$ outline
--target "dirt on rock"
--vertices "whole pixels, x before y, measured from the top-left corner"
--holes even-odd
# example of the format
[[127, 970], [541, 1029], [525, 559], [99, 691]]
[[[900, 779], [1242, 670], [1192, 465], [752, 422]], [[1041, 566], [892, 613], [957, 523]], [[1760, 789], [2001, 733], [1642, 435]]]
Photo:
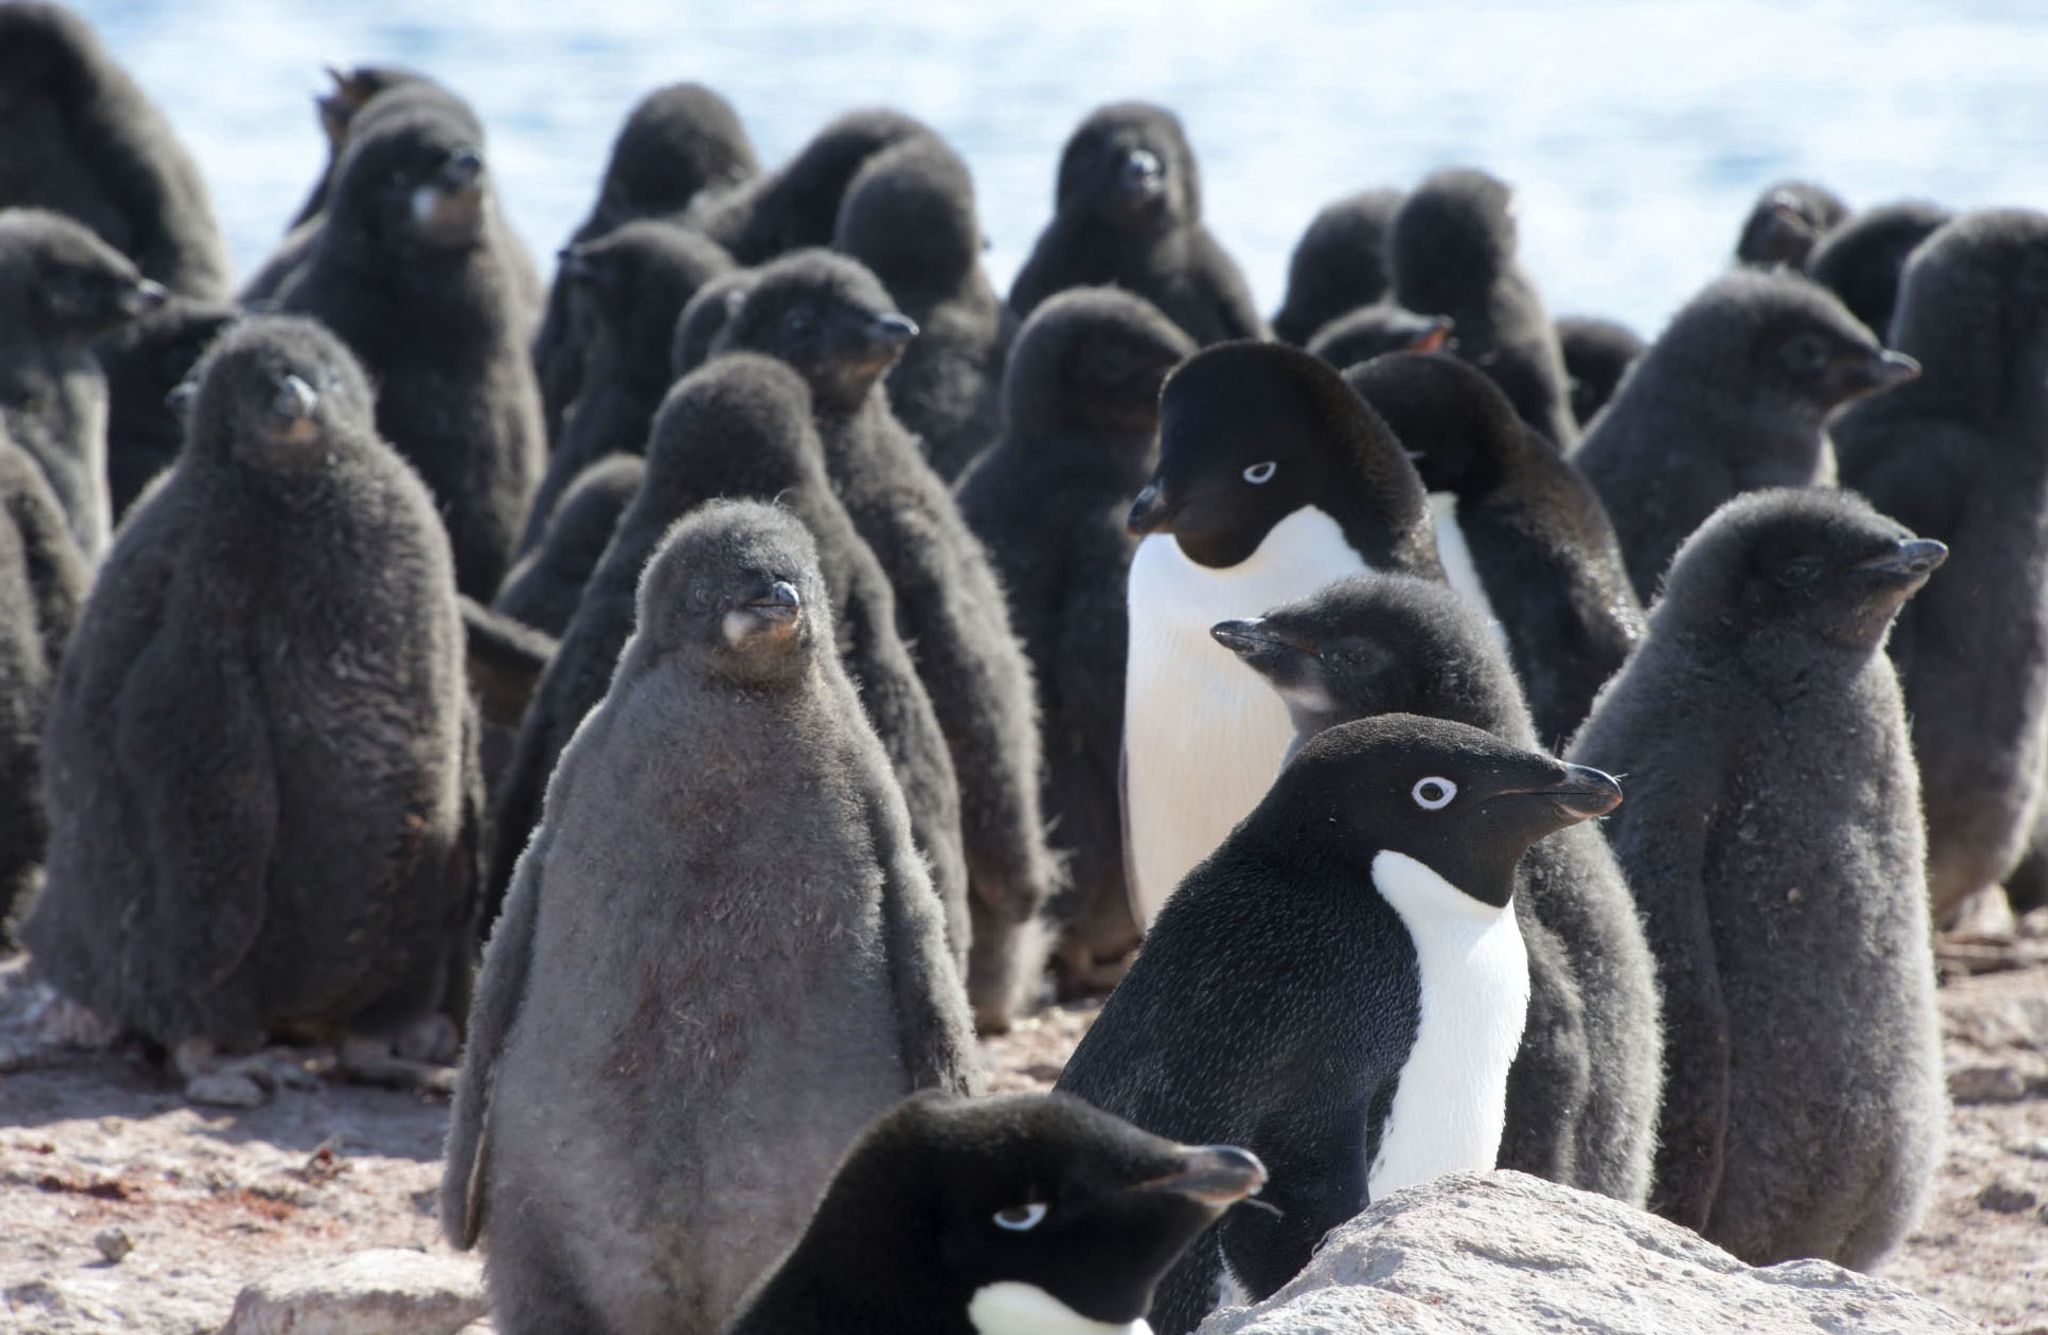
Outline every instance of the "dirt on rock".
[[[0, 967], [0, 1331], [45, 1335], [146, 1331], [188, 1335], [218, 1332], [246, 1283], [283, 1268], [375, 1248], [411, 1248], [446, 1255], [434, 1214], [447, 1103], [434, 1097], [324, 1082], [311, 1090], [283, 1089], [261, 1108], [229, 1110], [192, 1106], [152, 1056], [133, 1044], [98, 1053], [56, 1048], [40, 1037], [32, 1015], [43, 996], [15, 964]], [[1936, 1202], [1923, 1226], [1879, 1272], [1993, 1331], [2048, 1333], [2048, 950], [2039, 939], [2001, 945], [1944, 948], [1951, 976], [1941, 995], [1955, 1111]], [[1100, 1007], [1092, 1003], [1046, 1009], [987, 1045], [994, 1089], [1048, 1087]]]

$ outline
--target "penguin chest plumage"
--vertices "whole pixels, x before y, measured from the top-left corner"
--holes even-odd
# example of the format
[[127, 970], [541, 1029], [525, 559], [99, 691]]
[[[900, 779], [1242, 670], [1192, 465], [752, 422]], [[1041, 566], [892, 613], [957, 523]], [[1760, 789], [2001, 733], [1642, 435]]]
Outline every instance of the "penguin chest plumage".
[[1177, 884], [1263, 797], [1282, 764], [1295, 731], [1286, 704], [1262, 677], [1209, 635], [1210, 627], [1222, 620], [1259, 616], [1271, 608], [1369, 568], [1329, 513], [1305, 506], [1277, 523], [1250, 557], [1231, 568], [1207, 568], [1187, 558], [1172, 535], [1154, 534], [1140, 542], [1131, 564], [1128, 589], [1129, 632], [1124, 749], [1125, 821], [1133, 909], [1141, 925], [1148, 925]]
[[1431, 492], [1429, 496], [1432, 524], [1440, 560], [1451, 588], [1486, 620], [1494, 636], [1504, 642], [1504, 632], [1493, 608], [1483, 580], [1478, 571], [1467, 539], [1458, 518], [1459, 498], [1451, 492]]
[[1419, 1021], [1367, 1179], [1371, 1200], [1452, 1172], [1492, 1169], [1503, 1133], [1507, 1071], [1521, 1043], [1529, 994], [1527, 958], [1512, 905], [1499, 909], [1470, 897], [1418, 860], [1392, 850], [1379, 852], [1372, 865], [1373, 887], [1399, 915], [1414, 945], [1419, 993]]
[[1018, 1281], [1005, 1281], [984, 1286], [975, 1292], [968, 1307], [969, 1322], [980, 1335], [1152, 1335], [1152, 1328], [1143, 1319], [1127, 1323], [1100, 1322], [1085, 1317], [1042, 1288]]

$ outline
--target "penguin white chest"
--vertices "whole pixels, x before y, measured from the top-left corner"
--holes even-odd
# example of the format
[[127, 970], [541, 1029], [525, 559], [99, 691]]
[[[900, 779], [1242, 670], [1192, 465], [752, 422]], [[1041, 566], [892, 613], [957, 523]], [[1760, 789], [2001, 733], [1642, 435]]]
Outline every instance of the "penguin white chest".
[[968, 1319], [979, 1335], [1153, 1335], [1150, 1325], [1142, 1319], [1128, 1323], [1107, 1323], [1086, 1318], [1040, 1287], [1017, 1281], [1005, 1281], [981, 1287], [973, 1295], [968, 1308]]
[[1409, 932], [1418, 959], [1419, 1021], [1373, 1161], [1368, 1166], [1368, 1191], [1373, 1200], [1451, 1172], [1493, 1169], [1504, 1126], [1506, 1074], [1522, 1039], [1529, 994], [1527, 957], [1512, 906], [1499, 909], [1472, 898], [1419, 861], [1392, 850], [1379, 852], [1372, 865], [1373, 888], [1394, 908]]
[[1146, 926], [1183, 877], [1215, 848], [1264, 795], [1281, 766], [1294, 731], [1285, 703], [1263, 678], [1210, 636], [1210, 627], [1222, 620], [1253, 617], [1369, 568], [1329, 513], [1305, 506], [1275, 525], [1252, 555], [1235, 566], [1210, 569], [1187, 558], [1172, 535], [1154, 534], [1140, 542], [1131, 564], [1128, 588], [1129, 631], [1124, 748], [1124, 812], [1133, 909]]
[[1434, 533], [1440, 560], [1450, 587], [1485, 619], [1496, 639], [1504, 641], [1504, 632], [1496, 616], [1483, 581], [1478, 572], [1466, 536], [1458, 518], [1458, 497], [1451, 492], [1431, 492], [1429, 498]]

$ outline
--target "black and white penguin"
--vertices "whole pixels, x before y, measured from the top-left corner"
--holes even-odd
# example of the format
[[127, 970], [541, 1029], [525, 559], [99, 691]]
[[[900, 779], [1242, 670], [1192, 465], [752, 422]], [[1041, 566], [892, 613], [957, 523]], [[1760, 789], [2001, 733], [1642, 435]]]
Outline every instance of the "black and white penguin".
[[1130, 564], [1124, 747], [1125, 836], [1134, 915], [1142, 928], [1186, 873], [1259, 801], [1277, 773], [1293, 733], [1285, 708], [1258, 677], [1209, 636], [1218, 621], [1257, 615], [1348, 575], [1387, 569], [1440, 578], [1424, 486], [1386, 424], [1320, 358], [1284, 345], [1240, 341], [1207, 349], [1182, 364], [1162, 389], [1159, 469], [1131, 507], [1128, 527], [1142, 538]]
[[[1502, 1139], [1507, 1072], [1521, 1039], [1529, 991], [1527, 958], [1511, 907], [1517, 862], [1536, 839], [1613, 809], [1622, 797], [1614, 779], [1451, 722], [1394, 714], [1339, 725], [1314, 737], [1285, 768], [1264, 801], [1180, 887], [1152, 927], [1138, 959], [1078, 1048], [1056, 1087], [1167, 1137], [1240, 1143], [1268, 1166], [1267, 1211], [1232, 1213], [1194, 1245], [1164, 1281], [1150, 1317], [1160, 1335], [1189, 1332], [1226, 1292], [1266, 1297], [1299, 1273], [1322, 1235], [1375, 1200], [1450, 1172], [1491, 1169]], [[1258, 980], [1256, 989], [1216, 985], [1228, 979]]]
[[1618, 669], [1642, 631], [1642, 616], [1610, 520], [1596, 493], [1556, 445], [1521, 421], [1506, 396], [1481, 371], [1446, 355], [1392, 354], [1346, 371], [1345, 379], [1387, 422], [1408, 452], [1429, 491], [1437, 548], [1451, 586], [1497, 627], [1525, 687], [1541, 744], [1555, 749], [1577, 729], [1600, 686]]
[[1066, 1095], [1032, 1093], [973, 1100], [930, 1094], [914, 1096], [872, 1122], [841, 1163], [802, 1238], [750, 1293], [725, 1335], [1145, 1335], [1155, 1287], [1186, 1246], [1235, 1203], [1260, 1190], [1266, 1172], [1255, 1156], [1234, 1146], [1178, 1146]]

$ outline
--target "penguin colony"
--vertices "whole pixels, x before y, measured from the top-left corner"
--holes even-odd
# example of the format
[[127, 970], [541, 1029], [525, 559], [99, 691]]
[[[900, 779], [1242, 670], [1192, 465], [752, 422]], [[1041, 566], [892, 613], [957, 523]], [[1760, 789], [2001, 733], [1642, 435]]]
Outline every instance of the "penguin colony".
[[[1468, 167], [1340, 196], [1309, 224], [1270, 325], [1202, 212], [1195, 148], [1169, 109], [1112, 102], [1082, 120], [1060, 154], [1049, 222], [1006, 298], [983, 272], [972, 174], [932, 127], [882, 107], [847, 112], [783, 165], [764, 170], [733, 107], [698, 83], [649, 92], [617, 135], [596, 200], [546, 285], [503, 218], [485, 127], [424, 71], [356, 66], [316, 102], [330, 151], [299, 214], [236, 304], [204, 185], [164, 119], [80, 20], [51, 3], [0, 4], [0, 856], [8, 944], [68, 1007], [152, 1044], [197, 1102], [251, 1103], [305, 1074], [280, 1044], [334, 1045], [340, 1074], [454, 1093], [439, 1219], [456, 1246], [481, 1248], [501, 1331], [1188, 1332], [1219, 1304], [1271, 1295], [1368, 1202], [1451, 1171], [1513, 1167], [1660, 1212], [1757, 1265], [1804, 1257], [1876, 1265], [1924, 1209], [1946, 1119], [1929, 935], [2048, 856], [2048, 217], [1905, 201], [1859, 212], [1810, 182], [1773, 184], [1731, 235], [1730, 264], [1651, 341], [1592, 315], [1554, 320], [1518, 256], [1510, 186]], [[1109, 997], [1052, 1094], [986, 1097], [975, 1032], [1000, 1032], [1051, 992]]]

